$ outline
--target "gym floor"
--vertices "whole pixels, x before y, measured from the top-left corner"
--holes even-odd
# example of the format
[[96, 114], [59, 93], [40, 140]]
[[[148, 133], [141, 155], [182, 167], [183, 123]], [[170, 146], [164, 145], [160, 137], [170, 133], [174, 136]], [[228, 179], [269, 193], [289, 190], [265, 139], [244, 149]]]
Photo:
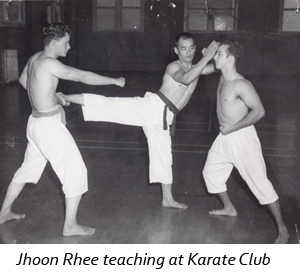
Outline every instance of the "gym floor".
[[[67, 127], [77, 143], [88, 169], [89, 191], [83, 196], [79, 207], [77, 219], [80, 224], [96, 228], [96, 233], [89, 237], [62, 237], [64, 217], [64, 197], [59, 180], [48, 163], [38, 184], [27, 184], [13, 206], [14, 212], [27, 214], [23, 220], [8, 222], [0, 226], [0, 243], [35, 244], [210, 244], [266, 244], [273, 243], [277, 236], [276, 225], [267, 208], [259, 204], [235, 169], [228, 180], [228, 191], [233, 203], [238, 211], [238, 216], [234, 218], [211, 216], [207, 211], [223, 207], [217, 197], [208, 193], [202, 175], [202, 171], [209, 148], [218, 133], [218, 124], [215, 111], [215, 98], [219, 74], [208, 76], [201, 76], [195, 92], [188, 104], [177, 117], [176, 132], [173, 138], [173, 194], [175, 199], [188, 205], [188, 210], [180, 210], [161, 207], [161, 189], [159, 184], [149, 184], [148, 173], [148, 156], [147, 141], [141, 128], [102, 122], [84, 122], [81, 109], [78, 105], [73, 104], [65, 109], [68, 123]], [[266, 111], [266, 116], [255, 125], [261, 142], [269, 178], [279, 195], [283, 216], [290, 234], [289, 244], [300, 243], [298, 232], [300, 228], [300, 108], [300, 85], [299, 78], [291, 76], [271, 76], [255, 77], [248, 77], [258, 91]], [[16, 82], [0, 86], [0, 200], [2, 204], [7, 187], [14, 173], [22, 163], [26, 146], [26, 126], [31, 110], [26, 91]], [[101, 72], [100, 74], [113, 77], [126, 76], [126, 86], [122, 88], [111, 86], [88, 86], [81, 84], [62, 81], [58, 89], [67, 94], [83, 92], [122, 97], [143, 96], [146, 91], [156, 92], [161, 85], [162, 74], [141, 72]]]

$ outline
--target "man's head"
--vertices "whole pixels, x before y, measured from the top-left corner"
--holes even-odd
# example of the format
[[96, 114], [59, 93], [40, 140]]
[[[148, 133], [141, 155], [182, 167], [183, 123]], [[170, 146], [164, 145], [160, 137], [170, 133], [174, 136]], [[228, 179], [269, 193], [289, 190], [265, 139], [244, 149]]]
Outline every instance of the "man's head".
[[191, 63], [194, 57], [195, 51], [196, 51], [196, 47], [194, 43], [194, 38], [192, 34], [187, 32], [183, 32], [176, 35], [175, 40], [175, 44], [176, 46], [174, 48], [175, 53], [178, 55], [180, 61], [184, 62]]
[[216, 67], [221, 70], [223, 66], [228, 63], [229, 64], [233, 66], [235, 66], [237, 62], [239, 62], [243, 53], [243, 48], [239, 43], [228, 40], [225, 40], [221, 42], [214, 59], [216, 63]]
[[69, 41], [70, 41], [70, 37], [72, 33], [71, 29], [66, 25], [61, 23], [50, 23], [49, 25], [43, 28], [43, 38], [45, 46], [49, 46], [51, 44], [54, 46], [57, 51], [59, 56], [66, 56], [67, 52], [70, 48]]

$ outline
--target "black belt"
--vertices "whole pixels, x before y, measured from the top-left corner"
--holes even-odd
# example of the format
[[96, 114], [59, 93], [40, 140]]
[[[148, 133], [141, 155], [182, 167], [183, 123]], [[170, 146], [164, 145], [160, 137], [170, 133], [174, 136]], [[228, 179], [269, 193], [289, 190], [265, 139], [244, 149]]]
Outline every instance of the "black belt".
[[163, 116], [163, 130], [167, 130], [168, 129], [167, 122], [167, 108], [169, 108], [171, 112], [172, 111], [174, 115], [173, 120], [171, 126], [170, 133], [172, 137], [175, 133], [175, 129], [176, 117], [179, 112], [178, 108], [160, 91], [158, 91], [157, 94], [164, 103], [166, 104], [164, 109]]

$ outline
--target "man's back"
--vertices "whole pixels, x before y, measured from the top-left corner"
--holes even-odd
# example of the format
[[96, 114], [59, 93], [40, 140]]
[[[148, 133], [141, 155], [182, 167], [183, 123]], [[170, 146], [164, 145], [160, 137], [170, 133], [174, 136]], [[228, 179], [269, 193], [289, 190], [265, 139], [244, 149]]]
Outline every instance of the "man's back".
[[46, 110], [56, 105], [57, 103], [55, 96], [56, 88], [58, 83], [58, 79], [52, 75], [50, 70], [51, 66], [51, 58], [47, 57], [43, 52], [39, 52], [30, 58], [28, 62], [27, 77], [27, 89], [30, 100], [32, 106], [35, 110], [40, 111]]

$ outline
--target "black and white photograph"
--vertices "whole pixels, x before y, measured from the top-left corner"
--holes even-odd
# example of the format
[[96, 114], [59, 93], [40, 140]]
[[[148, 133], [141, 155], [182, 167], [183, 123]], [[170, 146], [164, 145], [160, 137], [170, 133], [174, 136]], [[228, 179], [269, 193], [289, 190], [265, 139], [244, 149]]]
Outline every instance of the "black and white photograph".
[[[0, 0], [0, 244], [22, 244], [143, 245], [230, 244], [239, 245], [300, 244], [300, 0], [41, 0], [37, 1], [17, 0]], [[13, 263], [21, 262], [25, 255], [18, 253]]]

